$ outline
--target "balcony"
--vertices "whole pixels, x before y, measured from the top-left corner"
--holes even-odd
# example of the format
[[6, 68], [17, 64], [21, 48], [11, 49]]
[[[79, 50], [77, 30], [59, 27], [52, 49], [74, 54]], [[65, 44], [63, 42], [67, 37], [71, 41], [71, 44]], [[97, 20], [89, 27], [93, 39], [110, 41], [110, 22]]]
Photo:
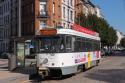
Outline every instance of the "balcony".
[[38, 17], [38, 18], [42, 18], [47, 19], [48, 17], [47, 11], [40, 11]]

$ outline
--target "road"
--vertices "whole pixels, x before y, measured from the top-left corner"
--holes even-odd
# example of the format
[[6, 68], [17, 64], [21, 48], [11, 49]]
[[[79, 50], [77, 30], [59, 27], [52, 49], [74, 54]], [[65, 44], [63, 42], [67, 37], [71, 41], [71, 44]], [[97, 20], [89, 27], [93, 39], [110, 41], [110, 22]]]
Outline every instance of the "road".
[[[39, 82], [38, 82], [38, 78], [28, 80], [30, 79], [26, 78], [26, 79], [22, 81], [18, 81], [18, 83], [121, 83], [125, 83], [125, 53], [117, 53], [116, 55], [110, 56], [103, 58], [102, 59], [100, 64], [98, 65], [100, 66], [97, 66], [85, 71], [78, 74], [67, 76], [66, 76], [62, 79], [60, 80], [56, 78], [48, 78]], [[3, 65], [6, 67], [7, 60], [4, 60], [0, 59], [0, 69], [4, 68]], [[21, 76], [25, 76], [26, 75], [21, 75], [17, 73], [15, 74], [15, 73], [13, 74], [14, 73], [10, 74], [10, 76], [16, 74], [14, 75], [17, 76], [15, 75], [19, 76], [17, 75]], [[17, 81], [15, 82], [10, 82], [13, 83], [17, 83]], [[6, 72], [5, 70], [4, 72]]]
[[[71, 76], [66, 76], [64, 79], [60, 80], [52, 78], [49, 78], [41, 82], [38, 82], [40, 83], [125, 83], [125, 53], [120, 54], [119, 56], [115, 55], [116, 56], [110, 56], [102, 59], [101, 63], [99, 65], [84, 72], [82, 72], [78, 74]], [[23, 82], [21, 83], [39, 83], [36, 81], [34, 80], [28, 80]]]

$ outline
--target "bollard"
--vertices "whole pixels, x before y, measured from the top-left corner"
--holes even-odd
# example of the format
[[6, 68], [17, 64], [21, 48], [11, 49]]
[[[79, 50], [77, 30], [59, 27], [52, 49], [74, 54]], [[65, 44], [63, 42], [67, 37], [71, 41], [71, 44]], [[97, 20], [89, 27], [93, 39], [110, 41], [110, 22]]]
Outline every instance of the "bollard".
[[17, 67], [16, 62], [16, 56], [12, 54], [9, 54], [8, 61], [8, 67], [9, 71], [12, 71]]

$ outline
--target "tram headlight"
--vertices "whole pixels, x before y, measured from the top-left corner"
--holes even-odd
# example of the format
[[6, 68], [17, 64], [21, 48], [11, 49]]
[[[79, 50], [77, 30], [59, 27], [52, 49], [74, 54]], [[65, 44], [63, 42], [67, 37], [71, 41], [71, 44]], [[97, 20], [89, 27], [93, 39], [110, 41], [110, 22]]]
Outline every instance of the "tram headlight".
[[48, 59], [46, 58], [45, 58], [42, 63], [43, 64], [44, 64], [48, 63]]

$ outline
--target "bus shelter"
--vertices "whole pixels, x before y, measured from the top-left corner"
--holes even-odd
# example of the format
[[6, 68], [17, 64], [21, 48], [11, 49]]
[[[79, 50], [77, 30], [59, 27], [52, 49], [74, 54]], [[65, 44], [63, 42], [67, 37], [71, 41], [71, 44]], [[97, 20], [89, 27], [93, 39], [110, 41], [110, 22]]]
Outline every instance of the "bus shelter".
[[17, 39], [13, 39], [13, 41], [9, 44], [11, 45], [10, 48], [11, 50], [9, 58], [9, 62], [8, 67], [9, 65], [9, 70], [11, 70], [11, 71], [15, 69], [16, 68], [20, 68], [21, 67], [22, 68], [26, 66], [26, 62], [24, 61], [26, 61], [26, 57], [29, 56], [33, 55], [32, 54], [31, 49], [34, 49], [34, 46], [31, 44], [32, 40], [31, 38], [15, 38]]

